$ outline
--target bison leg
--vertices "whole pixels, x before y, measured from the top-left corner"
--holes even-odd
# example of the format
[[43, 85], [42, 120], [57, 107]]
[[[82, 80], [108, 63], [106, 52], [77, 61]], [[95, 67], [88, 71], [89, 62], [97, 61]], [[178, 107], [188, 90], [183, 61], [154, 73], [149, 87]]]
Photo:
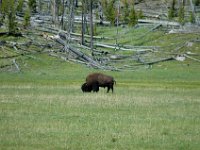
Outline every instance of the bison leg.
[[109, 84], [111, 85], [108, 85], [107, 92], [108, 94], [111, 88], [113, 94], [114, 89], [113, 88], [113, 84]]
[[113, 84], [111, 87], [112, 92], [113, 94], [114, 89], [113, 88]]
[[109, 85], [107, 88], [107, 93], [109, 93], [110, 87]]
[[99, 85], [96, 83], [92, 85], [92, 88], [93, 92], [98, 92], [99, 90]]

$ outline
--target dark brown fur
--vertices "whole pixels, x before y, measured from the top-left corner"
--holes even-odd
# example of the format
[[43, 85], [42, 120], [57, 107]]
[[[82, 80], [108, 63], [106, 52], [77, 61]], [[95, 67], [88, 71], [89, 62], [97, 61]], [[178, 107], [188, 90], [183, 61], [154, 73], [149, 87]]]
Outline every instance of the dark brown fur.
[[99, 87], [105, 87], [103, 88], [107, 87], [107, 94], [111, 88], [112, 92], [114, 91], [113, 86], [115, 82], [116, 84], [116, 82], [112, 76], [110, 76], [100, 73], [91, 73], [93, 74], [89, 74], [86, 78], [86, 83], [88, 87], [91, 87], [93, 92], [97, 92], [99, 91]]

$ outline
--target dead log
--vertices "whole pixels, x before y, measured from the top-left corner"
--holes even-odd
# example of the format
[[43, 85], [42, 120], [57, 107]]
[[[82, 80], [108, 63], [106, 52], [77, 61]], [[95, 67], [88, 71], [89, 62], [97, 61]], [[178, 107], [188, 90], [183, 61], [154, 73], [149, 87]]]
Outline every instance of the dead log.
[[0, 36], [8, 35], [10, 33], [8, 32], [0, 32]]
[[151, 49], [155, 50], [156, 48], [156, 50], [160, 48], [160, 46], [141, 46], [127, 45], [123, 45], [124, 48], [133, 49]]
[[180, 24], [177, 22], [167, 21], [161, 20], [157, 20], [143, 19], [138, 19], [138, 22], [141, 23], [145, 23], [156, 24], [160, 24], [164, 26], [171, 26], [180, 27]]
[[86, 55], [79, 50], [77, 50], [71, 46], [66, 44], [65, 41], [64, 41], [60, 38], [54, 39], [57, 40], [55, 41], [59, 43], [65, 47], [70, 51], [76, 55], [80, 58], [81, 58], [87, 62], [88, 62], [95, 65], [96, 66], [100, 66], [98, 63], [91, 58]]
[[23, 34], [19, 32], [15, 33], [5, 32], [0, 32], [0, 36], [4, 36], [4, 35], [18, 37], [23, 37]]
[[[105, 37], [97, 36], [93, 36], [94, 39], [105, 40], [113, 40], [113, 38]], [[76, 36], [82, 37], [81, 36], [81, 34], [77, 33], [71, 33], [71, 35]], [[85, 33], [85, 37], [88, 38], [90, 38], [90, 35], [86, 35]]]
[[132, 56], [118, 55], [111, 55], [109, 58], [113, 60], [120, 60], [125, 59], [133, 57]]
[[150, 62], [146, 62], [142, 59], [139, 57], [138, 56], [138, 61], [144, 65], [153, 66], [151, 65], [156, 64], [162, 62], [174, 60], [176, 59], [173, 57], [164, 58], [159, 60], [157, 60]]
[[70, 52], [78, 58], [76, 59], [80, 59], [78, 60], [86, 62], [89, 66], [94, 68], [106, 70], [110, 70], [117, 71], [118, 69], [114, 67], [110, 66], [103, 66], [96, 61], [94, 60], [93, 59], [82, 52], [80, 50], [76, 49], [70, 45], [69, 44], [67, 45], [65, 41], [60, 38], [56, 38], [55, 41], [64, 46], [65, 49]]
[[0, 59], [8, 59], [18, 57], [22, 55], [23, 54], [17, 54], [19, 55], [6, 56], [1, 56]]
[[94, 43], [95, 46], [99, 47], [108, 48], [116, 50], [128, 51], [139, 52], [154, 51], [151, 49], [134, 49], [124, 48], [119, 46], [115, 46], [104, 44], [98, 43]]
[[12, 64], [8, 64], [0, 66], [0, 69], [8, 67], [14, 65]]
[[138, 40], [144, 37], [149, 33], [153, 31], [162, 26], [162, 24], [156, 24], [154, 27], [142, 35], [136, 38], [136, 40]]
[[15, 66], [18, 72], [19, 71], [20, 71], [19, 65], [17, 64], [15, 59], [13, 59], [13, 63]]
[[188, 58], [197, 62], [200, 62], [200, 60], [190, 56], [186, 54], [184, 55], [187, 59]]
[[[167, 33], [170, 34], [198, 34], [199, 36], [200, 32], [198, 28], [197, 30], [192, 29], [192, 26], [191, 27], [191, 29], [172, 29]], [[194, 28], [194, 25], [193, 27]]]
[[[39, 31], [48, 32], [48, 33], [57, 34], [55, 35], [59, 34], [57, 33], [66, 34], [67, 37], [68, 33], [66, 31], [55, 28], [45, 27], [47, 28], [39, 27], [35, 28]], [[109, 40], [113, 40], [113, 38], [105, 37], [97, 36], [93, 36], [94, 39], [104, 40], [102, 39]], [[71, 31], [70, 35], [75, 36], [81, 37], [82, 35], [78, 33], [72, 32]], [[90, 35], [86, 35], [85, 33], [85, 37], [88, 38], [90, 38]]]

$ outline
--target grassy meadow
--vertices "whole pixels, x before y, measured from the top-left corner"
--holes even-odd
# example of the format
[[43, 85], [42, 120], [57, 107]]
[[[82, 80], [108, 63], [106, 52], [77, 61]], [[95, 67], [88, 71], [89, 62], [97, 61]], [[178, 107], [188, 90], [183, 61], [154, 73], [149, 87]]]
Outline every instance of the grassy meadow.
[[[118, 44], [141, 46], [158, 46], [160, 51], [149, 53], [141, 57], [150, 62], [156, 58], [165, 58], [172, 55], [190, 53], [193, 59], [186, 59], [184, 62], [172, 61], [155, 64], [152, 68], [144, 65], [139, 65], [135, 60], [131, 59], [117, 63], [113, 62], [118, 67], [129, 64], [130, 70], [120, 71], [109, 71], [97, 70], [81, 65], [51, 57], [47, 53], [37, 52], [39, 48], [33, 45], [27, 48], [17, 51], [11, 47], [0, 45], [0, 150], [30, 150], [32, 149], [61, 150], [141, 150], [145, 149], [152, 150], [200, 150], [200, 68], [200, 53], [199, 34], [166, 34], [168, 29], [162, 28], [153, 32], [149, 32], [153, 27], [140, 26], [133, 28], [119, 27], [119, 35], [116, 35], [116, 27], [103, 27], [99, 26], [96, 30], [98, 36], [111, 38], [109, 40], [103, 38], [99, 41], [94, 42], [113, 44], [118, 36]], [[113, 76], [117, 83], [114, 87], [114, 93], [106, 93], [106, 89], [100, 88], [99, 93], [82, 93], [80, 88], [86, 77], [90, 72], [101, 72]], [[24, 43], [28, 40], [24, 38], [1, 36], [0, 41], [7, 41]], [[124, 55], [135, 56], [135, 53], [129, 52], [113, 51], [109, 49], [98, 49], [103, 50], [110, 51], [115, 54]], [[55, 43], [46, 40], [40, 36], [36, 37], [33, 36], [34, 41], [54, 45]], [[13, 57], [16, 61], [21, 70], [16, 72], [16, 68], [13, 64]], [[85, 50], [89, 55], [90, 51]], [[19, 55], [21, 53], [26, 55]]]
[[[58, 59], [47, 57], [47, 54], [39, 55], [34, 58], [27, 57], [21, 59], [22, 72], [0, 72], [0, 149], [18, 149], [22, 150], [39, 149], [95, 150], [99, 149], [104, 150], [108, 150], [112, 149], [119, 150], [161, 149], [172, 150], [198, 150], [200, 147], [200, 84], [200, 78], [199, 63], [194, 63], [189, 66], [181, 62], [166, 62], [161, 65], [155, 65], [153, 69], [147, 69], [143, 66], [135, 71], [119, 72], [104, 71], [96, 70], [72, 63], [67, 63]], [[106, 93], [106, 89], [101, 88], [99, 93], [82, 93], [80, 87], [88, 73], [99, 71], [114, 76], [117, 82], [114, 93]]]

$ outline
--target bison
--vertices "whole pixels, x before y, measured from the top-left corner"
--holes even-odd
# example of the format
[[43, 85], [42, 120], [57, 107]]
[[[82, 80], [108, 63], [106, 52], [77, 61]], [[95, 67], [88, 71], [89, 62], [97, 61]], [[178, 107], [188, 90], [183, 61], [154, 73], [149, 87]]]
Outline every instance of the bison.
[[103, 88], [107, 87], [107, 92], [108, 94], [111, 88], [112, 92], [114, 91], [113, 86], [115, 82], [116, 85], [116, 82], [112, 76], [110, 76], [100, 73], [91, 73], [93, 74], [89, 74], [86, 78], [86, 83], [84, 85], [83, 89], [86, 89], [88, 91], [98, 92], [99, 91], [99, 87], [105, 87]]

